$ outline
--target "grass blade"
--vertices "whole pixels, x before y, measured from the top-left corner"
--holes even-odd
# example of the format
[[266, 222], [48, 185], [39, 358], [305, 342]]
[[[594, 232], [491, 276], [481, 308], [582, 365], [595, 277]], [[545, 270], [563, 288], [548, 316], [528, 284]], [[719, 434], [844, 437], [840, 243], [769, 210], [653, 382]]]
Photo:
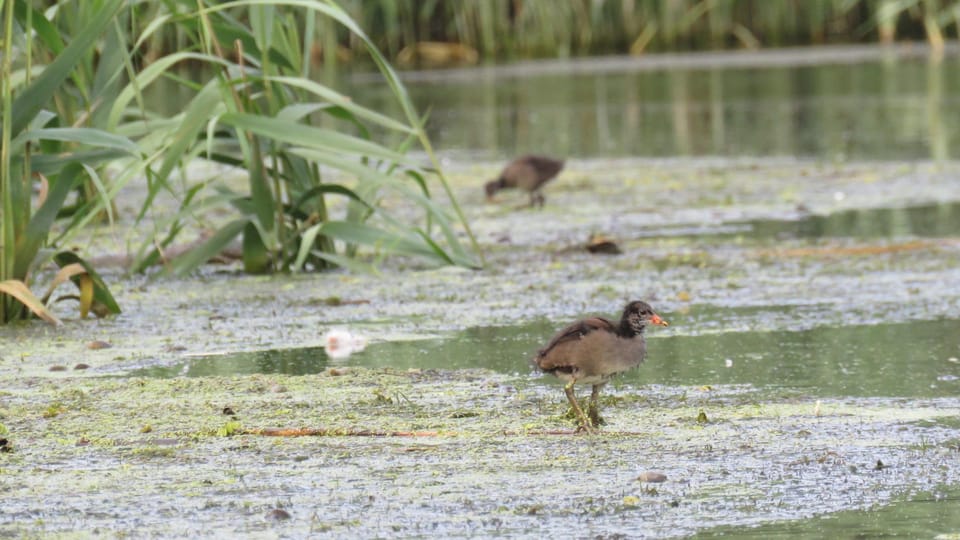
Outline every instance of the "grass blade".
[[348, 135], [329, 129], [310, 126], [247, 113], [227, 113], [220, 117], [220, 122], [278, 141], [341, 153], [353, 154], [359, 156], [374, 157], [399, 163], [415, 166], [409, 157], [369, 141]]
[[72, 278], [74, 282], [81, 290], [81, 298], [83, 295], [83, 287], [82, 278], [87, 277], [92, 283], [93, 309], [99, 316], [101, 312], [116, 314], [121, 313], [121, 309], [109, 290], [104, 281], [97, 271], [85, 260], [72, 251], [63, 251], [56, 254], [53, 258], [55, 263], [62, 268], [72, 265], [79, 265], [84, 269], [85, 274], [76, 278]]
[[165, 271], [166, 274], [183, 275], [197, 268], [221, 252], [234, 240], [239, 236], [250, 221], [246, 218], [242, 218], [233, 221], [222, 227], [212, 236], [200, 245], [174, 260]]
[[18, 239], [16, 247], [17, 258], [14, 270], [16, 276], [26, 276], [28, 269], [33, 262], [40, 248], [47, 239], [53, 223], [62, 207], [64, 202], [78, 180], [80, 173], [83, 169], [81, 165], [74, 163], [67, 166], [60, 175], [52, 184], [45, 201], [31, 218], [22, 237]]
[[94, 19], [75, 36], [50, 65], [19, 94], [12, 107], [11, 127], [12, 133], [20, 133], [42, 108], [51, 101], [55, 93], [70, 75], [76, 65], [93, 47], [99, 37], [111, 23], [113, 18], [124, 4], [124, 0], [104, 0]]
[[63, 323], [38, 300], [21, 280], [5, 280], [0, 283], [0, 297], [4, 294], [8, 295], [14, 298], [43, 320], [55, 325], [59, 325]]

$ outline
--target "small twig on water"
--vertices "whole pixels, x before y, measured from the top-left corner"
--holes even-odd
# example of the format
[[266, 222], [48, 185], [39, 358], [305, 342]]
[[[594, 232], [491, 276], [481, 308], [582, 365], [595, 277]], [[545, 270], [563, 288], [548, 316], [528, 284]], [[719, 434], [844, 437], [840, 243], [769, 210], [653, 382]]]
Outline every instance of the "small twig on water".
[[[465, 435], [463, 433], [442, 431], [382, 431], [363, 429], [325, 428], [260, 428], [244, 430], [244, 434], [279, 437], [328, 436], [353, 437], [452, 437]], [[580, 435], [577, 430], [542, 430], [510, 431], [504, 430], [500, 434], [506, 436], [561, 436]], [[648, 434], [636, 432], [602, 432], [603, 435], [612, 436], [644, 436]]]

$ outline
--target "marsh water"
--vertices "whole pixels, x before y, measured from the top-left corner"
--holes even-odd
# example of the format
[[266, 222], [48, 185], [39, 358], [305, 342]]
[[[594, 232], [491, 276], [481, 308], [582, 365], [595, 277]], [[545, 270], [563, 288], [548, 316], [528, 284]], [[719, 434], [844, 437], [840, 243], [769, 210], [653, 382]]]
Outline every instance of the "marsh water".
[[[913, 49], [866, 49], [860, 55], [847, 55], [849, 48], [812, 50], [805, 54], [710, 55], [693, 64], [700, 67], [670, 67], [656, 58], [576, 59], [475, 71], [456, 70], [407, 74], [410, 94], [421, 110], [429, 110], [431, 138], [441, 150], [498, 158], [532, 151], [573, 157], [652, 156], [790, 156], [822, 159], [948, 159], [955, 156], [956, 126], [960, 120], [960, 72], [955, 54], [936, 60]], [[374, 104], [374, 108], [392, 109], [388, 89], [376, 77], [361, 77], [355, 87], [356, 99]], [[672, 65], [690, 65], [683, 56]]]
[[[806, 51], [798, 50], [639, 57], [587, 58], [400, 73], [419, 111], [429, 111], [427, 127], [435, 148], [454, 160], [501, 159], [527, 152], [582, 158], [613, 157], [780, 156], [838, 160], [881, 160], [946, 159], [956, 158], [957, 123], [960, 119], [960, 56], [951, 44], [943, 57], [932, 56], [922, 44], [891, 47], [823, 47]], [[402, 118], [403, 114], [380, 76], [366, 71], [348, 74], [325, 81], [367, 106]], [[176, 84], [159, 84], [148, 89], [148, 97], [164, 112], [178, 112], [187, 96]]]
[[[744, 384], [813, 390], [829, 397], [854, 396], [928, 397], [960, 395], [960, 319], [908, 320], [874, 324], [819, 325], [812, 328], [792, 328], [782, 321], [805, 319], [815, 309], [803, 304], [720, 310], [694, 305], [680, 313], [663, 313], [677, 328], [696, 329], [697, 335], [659, 336], [657, 327], [649, 331], [651, 362], [624, 378], [636, 383], [671, 385], [722, 384]], [[321, 372], [332, 366], [351, 365], [405, 369], [457, 369], [483, 367], [506, 373], [529, 373], [529, 359], [557, 327], [556, 321], [538, 320], [523, 326], [471, 328], [443, 338], [378, 343], [346, 359], [329, 359], [322, 347], [290, 348], [194, 358], [172, 366], [149, 367], [136, 371], [135, 375], [167, 377], [178, 376], [194, 377], [258, 373], [308, 374]], [[848, 210], [826, 215], [814, 215], [792, 220], [763, 219], [702, 230], [699, 236], [734, 235], [760, 243], [792, 238], [814, 241], [826, 238], [947, 238], [960, 235], [960, 202], [909, 207]], [[721, 330], [729, 319], [753, 320], [757, 330]], [[684, 362], [657, 362], [657, 358], [684, 358]]]
[[[505, 157], [525, 152], [545, 152], [576, 157], [619, 156], [786, 156], [831, 160], [943, 160], [955, 157], [960, 111], [960, 72], [957, 57], [897, 59], [885, 54], [872, 60], [854, 63], [726, 68], [630, 70], [592, 72], [576, 61], [541, 75], [536, 70], [462, 80], [441, 76], [410, 82], [411, 95], [422, 109], [430, 108], [430, 132], [442, 147], [472, 155]], [[802, 389], [806, 395], [915, 397], [956, 396], [960, 390], [960, 319], [827, 326], [798, 330], [785, 327], [650, 339], [648, 364], [628, 376], [640, 385], [740, 384], [783, 389]], [[960, 237], [960, 202], [906, 208], [854, 209], [826, 215], [732, 223], [716, 234], [747, 237], [748, 241], [776, 241], [782, 239]], [[856, 511], [750, 529], [719, 529], [717, 536], [798, 537], [932, 536], [959, 529], [957, 491], [947, 488], [945, 492], [925, 493], [876, 511]], [[396, 367], [484, 366], [508, 372], [528, 370], [526, 360], [556, 325], [540, 321], [524, 327], [470, 329], [444, 340], [385, 345], [352, 361], [361, 364], [386, 357]], [[724, 314], [692, 307], [686, 314], [666, 314], [679, 325], [692, 326], [724, 318]], [[784, 306], [782, 310], [803, 318], [803, 308]], [[377, 93], [372, 87], [359, 87], [361, 95]], [[664, 358], [683, 358], [682, 362], [658, 361]]]
[[[648, 339], [650, 359], [643, 367], [620, 378], [624, 383], [676, 386], [729, 384], [776, 388], [778, 394], [791, 389], [810, 395], [833, 398], [847, 396], [935, 397], [960, 395], [960, 319], [855, 326], [823, 327], [801, 331], [747, 331]], [[145, 368], [132, 373], [139, 376], [180, 376], [197, 377], [260, 373], [309, 374], [340, 366], [390, 367], [397, 369], [461, 369], [483, 367], [507, 373], [530, 373], [529, 359], [556, 327], [556, 323], [541, 321], [522, 327], [495, 327], [470, 329], [442, 339], [404, 341], [376, 344], [346, 359], [329, 359], [321, 347], [283, 349], [194, 358], [177, 365]], [[716, 320], [716, 314], [706, 310], [684, 314], [666, 314], [676, 325], [697, 326], [699, 320]], [[664, 359], [684, 359], [673, 362]]]
[[[125, 291], [125, 316], [92, 329], [117, 346], [114, 353], [75, 347], [81, 338], [56, 344], [51, 365], [82, 358], [94, 365], [63, 392], [28, 405], [56, 417], [58, 404], [95, 408], [115, 415], [106, 442], [88, 448], [119, 479], [143, 459], [165, 476], [161, 483], [135, 478], [125, 485], [159, 485], [157, 498], [133, 490], [130, 500], [164, 514], [143, 513], [161, 535], [200, 520], [236, 521], [240, 531], [266, 534], [260, 490], [288, 503], [304, 536], [318, 523], [333, 534], [363, 536], [429, 536], [428, 526], [468, 510], [479, 535], [541, 536], [578, 530], [591, 536], [700, 534], [753, 537], [930, 537], [960, 530], [955, 436], [960, 360], [956, 251], [960, 228], [960, 198], [912, 201], [916, 163], [943, 163], [954, 157], [960, 114], [960, 71], [955, 53], [935, 60], [916, 47], [743, 56], [694, 55], [675, 59], [589, 59], [404, 74], [412, 100], [429, 113], [428, 129], [446, 164], [461, 171], [528, 151], [570, 156], [572, 173], [552, 186], [547, 207], [539, 214], [469, 208], [495, 261], [488, 273], [410, 272], [400, 276], [285, 276], [278, 281], [212, 277], [171, 294], [134, 286]], [[647, 416], [647, 395], [665, 427], [636, 438], [490, 440], [489, 434], [413, 442], [327, 437], [318, 442], [213, 439], [208, 426], [223, 423], [222, 404], [233, 404], [250, 425], [307, 425], [346, 418], [376, 426], [382, 416], [403, 427], [441, 418], [440, 429], [471, 433], [462, 419], [480, 418], [515, 431], [520, 421], [556, 428], [564, 401], [558, 381], [544, 376], [514, 397], [509, 389], [531, 381], [530, 357], [571, 315], [614, 308], [635, 291], [647, 294], [672, 326], [648, 330], [648, 362], [610, 385], [622, 419]], [[589, 175], [642, 190], [644, 180], [605, 172], [606, 158], [665, 158], [694, 168], [667, 177], [667, 184], [719, 170], [746, 197], [754, 166], [739, 159], [785, 157], [788, 170], [833, 163], [862, 196], [878, 183], [891, 191], [856, 200], [829, 171], [816, 173], [817, 191], [779, 215], [763, 206], [781, 202], [719, 194], [717, 208], [683, 196], [658, 215], [691, 210], [698, 219], [677, 227], [622, 227], [623, 255], [602, 260], [558, 248], [556, 237], [503, 247], [501, 227], [514, 226], [541, 233], [570, 218], [562, 203], [602, 191]], [[372, 338], [367, 349], [344, 359], [330, 359], [318, 345], [322, 328], [345, 326]], [[625, 448], [671, 470], [661, 495], [636, 489], [636, 464], [608, 456]], [[360, 74], [339, 81], [358, 102], [396, 114], [376, 76]], [[34, 505], [79, 504], [72, 493], [56, 492], [63, 482], [28, 464], [31, 472], [18, 493], [57, 493]], [[600, 480], [590, 483], [564, 471], [576, 489], [559, 493], [542, 484], [573, 451]], [[185, 472], [205, 482], [172, 486], [196, 509], [178, 528], [168, 528], [168, 480]], [[49, 443], [55, 460], [69, 461], [92, 429], [80, 414], [73, 432]], [[415, 407], [370, 389], [406, 384], [396, 373], [431, 383]], [[143, 454], [122, 453], [134, 436], [150, 437], [148, 428], [186, 439], [178, 449], [157, 448], [148, 439]], [[688, 398], [727, 418], [702, 426], [685, 409]], [[329, 368], [364, 368], [357, 387], [334, 385]], [[471, 379], [443, 372], [491, 369], [497, 382], [477, 390]], [[749, 218], [699, 219], [750, 204], [764, 207]], [[139, 387], [168, 408], [171, 421], [138, 404]], [[0, 365], [19, 378], [24, 361], [3, 350]], [[108, 526], [95, 506], [75, 510], [89, 524]], [[474, 300], [505, 315], [464, 316]], [[17, 519], [47, 519], [28, 502], [20, 504]], [[483, 458], [461, 463], [445, 453], [463, 447]], [[356, 518], [372, 507], [387, 517], [374, 526]], [[27, 402], [33, 383], [1, 397]], [[839, 413], [818, 417], [812, 408], [819, 399]], [[575, 232], [602, 229], [614, 221], [597, 218]], [[882, 183], [891, 169], [906, 170], [904, 182]], [[89, 387], [85, 376], [117, 384], [108, 390]], [[843, 169], [846, 161], [875, 162], [877, 168]], [[778, 185], [770, 199], [808, 186]], [[49, 515], [50, 532], [74, 527]], [[533, 449], [550, 458], [532, 464], [523, 456]], [[494, 387], [506, 397], [491, 405], [484, 400]], [[570, 298], [559, 302], [540, 274]], [[148, 319], [165, 306], [163, 330]], [[871, 469], [879, 451], [892, 466]], [[450, 416], [451, 399], [470, 415]], [[102, 408], [96, 400], [113, 392], [117, 399]], [[104, 506], [130, 510], [104, 494]], [[457, 316], [481, 323], [436, 322]], [[509, 414], [484, 416], [492, 408], [508, 408]], [[761, 173], [782, 171], [761, 160]], [[782, 244], [793, 253], [770, 252]]]

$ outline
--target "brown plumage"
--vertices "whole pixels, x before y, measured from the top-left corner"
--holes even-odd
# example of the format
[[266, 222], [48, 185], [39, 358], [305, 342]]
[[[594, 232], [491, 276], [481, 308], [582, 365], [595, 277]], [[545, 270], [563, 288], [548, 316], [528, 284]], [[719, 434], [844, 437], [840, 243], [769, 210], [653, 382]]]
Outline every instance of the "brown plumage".
[[[598, 400], [600, 389], [612, 376], [636, 367], [645, 360], [646, 350], [644, 331], [647, 324], [668, 325], [645, 301], [632, 301], [626, 305], [619, 323], [600, 317], [589, 318], [572, 323], [556, 334], [546, 346], [537, 353], [534, 362], [539, 369], [569, 382], [564, 388], [567, 397], [580, 422], [581, 429], [592, 433], [595, 425], [600, 423]], [[577, 382], [592, 384], [592, 390], [587, 416], [575, 398], [574, 386]]]
[[543, 156], [531, 155], [525, 155], [514, 160], [505, 167], [497, 179], [489, 182], [485, 185], [485, 190], [488, 200], [492, 199], [493, 195], [501, 189], [516, 188], [527, 191], [530, 195], [530, 206], [543, 206], [545, 199], [540, 190], [544, 184], [553, 179], [563, 169], [564, 161]]

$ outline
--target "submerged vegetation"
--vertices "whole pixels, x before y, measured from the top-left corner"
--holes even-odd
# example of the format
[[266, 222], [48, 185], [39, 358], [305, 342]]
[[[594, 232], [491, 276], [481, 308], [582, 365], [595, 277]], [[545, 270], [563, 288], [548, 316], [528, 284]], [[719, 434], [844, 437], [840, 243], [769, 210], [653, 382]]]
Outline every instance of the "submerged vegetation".
[[[115, 220], [113, 198], [132, 183], [146, 182], [146, 194], [131, 228], [147, 223], [153, 234], [127, 241], [140, 244], [130, 266], [137, 272], [161, 263], [166, 273], [183, 274], [193, 270], [240, 238], [244, 270], [254, 273], [328, 268], [335, 265], [370, 271], [371, 262], [356, 257], [363, 246], [377, 255], [411, 255], [435, 264], [479, 265], [477, 247], [432, 151], [420, 118], [393, 70], [364, 31], [334, 2], [242, 1], [225, 4], [178, 1], [137, 5], [116, 0], [64, 2], [42, 11], [23, 1], [0, 1], [3, 31], [2, 98], [3, 134], [0, 167], [0, 198], [3, 204], [0, 243], [0, 322], [36, 314], [56, 323], [48, 309], [49, 295], [41, 301], [31, 290], [44, 266], [53, 261], [62, 268], [52, 284], [70, 280], [78, 284], [81, 314], [119, 312], [105, 284], [82, 256], [65, 250], [68, 241], [93, 223]], [[336, 24], [342, 27], [374, 61], [404, 116], [393, 118], [365, 107], [313, 79], [309, 50]], [[184, 96], [181, 110], [167, 116], [151, 109], [143, 95], [162, 82]], [[421, 224], [399, 218], [379, 203], [385, 196], [407, 201], [420, 209]], [[161, 54], [147, 46], [159, 36], [176, 36], [175, 53]], [[157, 217], [152, 205], [158, 197], [174, 198], [180, 210]], [[176, 258], [171, 248], [182, 232], [199, 239]], [[377, 141], [385, 132], [402, 133], [404, 143], [394, 147]], [[433, 183], [445, 191], [454, 215], [437, 205]], [[432, 162], [429, 169], [406, 155], [411, 148], [423, 150]], [[200, 178], [195, 166], [202, 161], [214, 165], [214, 172]], [[331, 210], [331, 197], [347, 200], [337, 215]], [[224, 180], [232, 174], [246, 180], [242, 187]], [[185, 68], [195, 69], [204, 76], [182, 77]], [[216, 219], [226, 208], [233, 219]], [[473, 247], [463, 245], [459, 235], [465, 235]]]

